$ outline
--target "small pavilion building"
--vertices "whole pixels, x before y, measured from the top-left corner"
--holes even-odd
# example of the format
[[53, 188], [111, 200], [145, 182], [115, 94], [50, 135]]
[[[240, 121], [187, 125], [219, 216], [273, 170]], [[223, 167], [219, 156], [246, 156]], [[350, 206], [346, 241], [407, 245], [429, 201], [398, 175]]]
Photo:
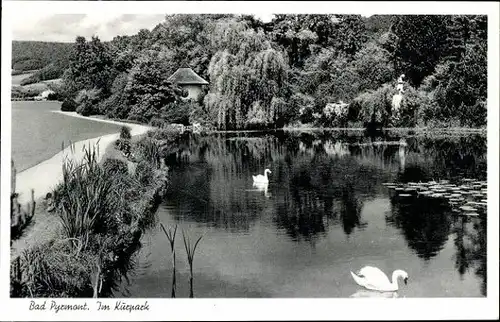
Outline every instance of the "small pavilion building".
[[203, 92], [203, 87], [210, 83], [202, 78], [197, 74], [190, 68], [180, 68], [168, 78], [168, 82], [169, 81], [175, 84], [181, 88], [186, 89], [188, 93], [187, 99], [196, 100]]

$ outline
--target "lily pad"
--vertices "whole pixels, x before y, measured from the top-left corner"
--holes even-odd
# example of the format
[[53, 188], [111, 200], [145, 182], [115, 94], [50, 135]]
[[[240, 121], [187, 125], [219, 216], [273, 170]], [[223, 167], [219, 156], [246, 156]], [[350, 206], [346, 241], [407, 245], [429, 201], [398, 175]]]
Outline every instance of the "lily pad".
[[477, 209], [470, 206], [464, 206], [460, 207], [461, 210], [466, 211], [473, 212], [477, 211]]

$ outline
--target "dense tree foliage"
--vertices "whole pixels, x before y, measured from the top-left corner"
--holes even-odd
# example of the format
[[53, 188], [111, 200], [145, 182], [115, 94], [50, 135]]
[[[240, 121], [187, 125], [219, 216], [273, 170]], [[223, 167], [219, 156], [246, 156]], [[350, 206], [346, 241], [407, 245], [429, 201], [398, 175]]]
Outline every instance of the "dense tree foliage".
[[271, 43], [267, 40], [263, 31], [258, 31], [248, 28], [246, 23], [233, 20], [217, 22], [212, 38], [212, 45], [219, 49], [211, 59], [208, 71], [212, 85], [211, 90], [205, 100], [205, 104], [210, 114], [216, 117], [217, 125], [223, 128], [242, 128], [248, 125], [274, 125], [280, 116], [278, 109], [280, 105], [276, 103], [283, 93], [287, 72], [287, 65], [282, 53], [271, 48]]
[[12, 41], [12, 69], [20, 72], [42, 69], [49, 65], [59, 66], [63, 69], [67, 65], [71, 52], [72, 44], [68, 43], [45, 42], [27, 41]]
[[70, 91], [75, 93], [81, 90], [90, 89], [94, 89], [102, 91], [104, 95], [108, 93], [112, 80], [112, 67], [113, 63], [110, 52], [108, 47], [100, 41], [98, 37], [93, 37], [88, 43], [84, 37], [77, 37], [74, 49], [70, 59], [69, 68], [65, 71], [64, 78], [65, 83]]
[[[105, 44], [95, 37], [88, 41], [81, 37], [76, 39], [64, 78], [63, 96], [74, 101], [82, 113], [102, 113], [114, 118], [130, 119], [158, 124], [198, 122], [223, 129], [270, 128], [299, 123], [310, 123], [323, 126], [356, 126], [374, 122], [389, 126], [467, 126], [478, 127], [486, 125], [486, 83], [487, 21], [485, 16], [442, 16], [436, 15], [388, 16], [316, 15], [276, 15], [272, 21], [265, 23], [251, 16], [229, 15], [167, 15], [164, 21], [151, 30], [142, 30], [133, 36], [118, 36]], [[185, 101], [185, 91], [167, 80], [180, 67], [189, 67], [209, 83], [198, 100]], [[402, 74], [406, 75], [405, 91], [395, 109], [393, 102], [396, 80]]]

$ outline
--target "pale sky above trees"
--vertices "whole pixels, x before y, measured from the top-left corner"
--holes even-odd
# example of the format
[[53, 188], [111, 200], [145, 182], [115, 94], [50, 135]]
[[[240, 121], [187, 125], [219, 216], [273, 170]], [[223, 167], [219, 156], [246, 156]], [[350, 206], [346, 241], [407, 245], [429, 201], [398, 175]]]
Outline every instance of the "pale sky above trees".
[[[109, 12], [92, 14], [55, 14], [40, 13], [36, 14], [32, 12], [20, 16], [13, 21], [13, 40], [51, 41], [62, 42], [73, 42], [77, 34], [86, 38], [96, 35], [103, 41], [109, 40], [118, 35], [131, 35], [136, 34], [142, 28], [151, 29], [159, 23], [164, 20], [165, 14], [114, 14]], [[272, 15], [268, 14], [257, 14], [256, 16], [266, 22], [272, 20]]]

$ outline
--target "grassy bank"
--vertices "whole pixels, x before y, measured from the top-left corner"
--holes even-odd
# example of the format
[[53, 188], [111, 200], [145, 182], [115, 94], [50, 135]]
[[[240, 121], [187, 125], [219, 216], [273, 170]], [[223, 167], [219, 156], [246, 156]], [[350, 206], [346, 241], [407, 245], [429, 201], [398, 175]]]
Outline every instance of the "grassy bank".
[[130, 137], [123, 139], [128, 141], [134, 158], [127, 157], [111, 147], [99, 163], [95, 149], [87, 148], [84, 160], [80, 163], [67, 160], [63, 166], [63, 180], [52, 192], [49, 199], [50, 208], [45, 208], [44, 215], [49, 217], [57, 228], [53, 229], [51, 236], [40, 242], [32, 245], [20, 253], [11, 269], [11, 296], [18, 297], [108, 297], [133, 266], [132, 258], [140, 246], [140, 239], [143, 232], [154, 224], [156, 208], [167, 185], [167, 169], [158, 162], [159, 157], [156, 142], [149, 138], [131, 141]]
[[[487, 128], [475, 128], [453, 127], [441, 127], [437, 128], [431, 127], [406, 127], [408, 128], [400, 127], [385, 127], [380, 129], [380, 131], [385, 132], [396, 134], [406, 135], [419, 134], [428, 134], [426, 133], [435, 134], [487, 134]], [[366, 130], [365, 128], [345, 128], [331, 127], [297, 126], [291, 127], [284, 127], [282, 130], [292, 132], [307, 132], [330, 131], [343, 131], [362, 132]]]
[[[249, 129], [231, 130], [221, 130], [200, 126], [198, 127], [198, 131], [204, 134], [217, 133], [236, 133], [245, 132], [243, 133], [282, 131], [295, 132], [309, 132], [332, 131], [339, 131], [362, 132], [366, 131], [366, 128], [362, 126], [359, 122], [348, 127], [331, 127], [317, 126], [311, 123], [297, 123], [278, 128]], [[478, 128], [464, 127], [430, 127], [384, 127], [379, 129], [387, 133], [405, 135], [444, 134], [487, 134], [487, 127]], [[94, 115], [89, 118], [130, 123], [139, 125], [152, 126], [151, 124], [126, 119], [112, 118], [102, 115]], [[189, 131], [193, 131], [193, 126], [182, 126], [178, 124], [165, 124], [158, 128], [163, 132], [168, 131], [173, 132], [177, 132], [181, 129]]]

